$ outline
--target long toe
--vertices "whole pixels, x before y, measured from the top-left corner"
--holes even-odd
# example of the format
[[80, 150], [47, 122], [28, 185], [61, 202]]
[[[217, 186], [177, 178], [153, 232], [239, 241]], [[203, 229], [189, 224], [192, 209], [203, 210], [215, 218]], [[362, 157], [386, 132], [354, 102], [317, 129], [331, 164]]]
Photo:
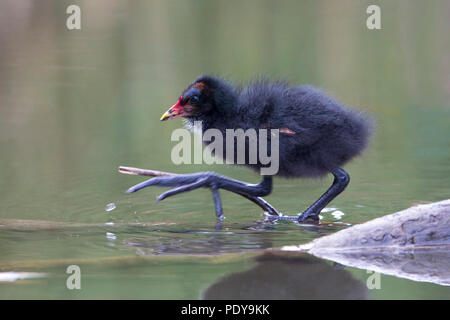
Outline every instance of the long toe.
[[191, 175], [182, 175], [162, 176], [149, 179], [129, 188], [125, 193], [132, 193], [140, 190], [144, 188], [152, 186], [169, 187], [176, 187], [192, 183], [194, 183], [199, 180], [199, 177], [196, 173]]
[[178, 187], [165, 192], [160, 195], [157, 199], [157, 201], [161, 201], [168, 197], [173, 196], [177, 194], [193, 190], [202, 187], [207, 183], [207, 179], [205, 178], [201, 178], [195, 182], [184, 185]]

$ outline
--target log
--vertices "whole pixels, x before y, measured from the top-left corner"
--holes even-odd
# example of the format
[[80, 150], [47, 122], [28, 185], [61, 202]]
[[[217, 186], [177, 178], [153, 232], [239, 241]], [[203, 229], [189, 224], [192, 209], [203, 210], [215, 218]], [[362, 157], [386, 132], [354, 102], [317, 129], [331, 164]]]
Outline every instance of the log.
[[119, 170], [120, 173], [125, 174], [132, 175], [151, 176], [151, 177], [176, 175], [178, 175], [174, 173], [170, 173], [156, 170], [144, 169], [132, 167], [120, 166], [118, 170]]
[[317, 257], [333, 261], [348, 266], [369, 270], [413, 280], [437, 283], [443, 285], [450, 285], [450, 223], [450, 199], [440, 202], [415, 206], [405, 210], [369, 221], [314, 240], [306, 245], [292, 246], [285, 246], [280, 250], [307, 252]]

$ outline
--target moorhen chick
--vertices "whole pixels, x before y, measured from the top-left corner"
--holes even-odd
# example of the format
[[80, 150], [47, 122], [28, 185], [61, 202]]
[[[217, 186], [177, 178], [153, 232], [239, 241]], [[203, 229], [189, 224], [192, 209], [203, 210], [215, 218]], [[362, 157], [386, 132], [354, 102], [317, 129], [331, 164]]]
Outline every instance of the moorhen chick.
[[[210, 188], [213, 193], [217, 217], [223, 217], [222, 209], [218, 188], [236, 193], [258, 204], [276, 219], [304, 221], [310, 219], [317, 221], [321, 210], [346, 188], [350, 180], [349, 175], [341, 167], [354, 157], [360, 155], [367, 145], [371, 135], [373, 120], [361, 112], [350, 109], [311, 86], [292, 86], [280, 81], [272, 82], [264, 80], [257, 80], [244, 87], [238, 87], [218, 77], [205, 75], [199, 77], [184, 90], [176, 103], [162, 116], [161, 121], [181, 117], [186, 118], [186, 128], [192, 128], [195, 121], [202, 121], [203, 131], [213, 128], [225, 133], [226, 129], [279, 129], [279, 169], [276, 175], [289, 178], [314, 177], [322, 177], [330, 173], [335, 177], [331, 186], [323, 195], [301, 214], [295, 217], [277, 216], [278, 212], [260, 197], [270, 194], [272, 187], [272, 175], [265, 175], [259, 184], [250, 184], [209, 172], [163, 176], [150, 179], [128, 189], [128, 194], [149, 186], [176, 187], [158, 196], [158, 201], [179, 193], [202, 187]], [[258, 169], [264, 165], [259, 162], [247, 165], [253, 169]], [[229, 146], [224, 144], [226, 156]]]

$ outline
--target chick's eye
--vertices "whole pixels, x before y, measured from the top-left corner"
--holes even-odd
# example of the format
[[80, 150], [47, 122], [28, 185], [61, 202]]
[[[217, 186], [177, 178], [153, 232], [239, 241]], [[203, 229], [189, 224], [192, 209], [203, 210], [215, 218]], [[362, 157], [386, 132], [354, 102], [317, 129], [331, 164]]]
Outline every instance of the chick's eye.
[[197, 96], [192, 96], [189, 100], [189, 101], [191, 104], [195, 104], [199, 102], [199, 97]]

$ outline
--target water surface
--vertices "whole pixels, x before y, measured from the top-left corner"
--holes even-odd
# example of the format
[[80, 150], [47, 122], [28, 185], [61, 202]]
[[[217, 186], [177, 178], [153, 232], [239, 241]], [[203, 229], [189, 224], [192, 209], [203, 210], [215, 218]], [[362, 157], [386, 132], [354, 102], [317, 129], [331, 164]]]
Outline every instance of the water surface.
[[[198, 190], [156, 203], [155, 198], [163, 189], [148, 189], [126, 196], [123, 191], [144, 178], [118, 174], [117, 167], [124, 165], [182, 173], [209, 170], [251, 182], [257, 182], [259, 177], [245, 168], [199, 165], [175, 166], [170, 160], [172, 130], [183, 125], [180, 120], [161, 123], [158, 118], [176, 99], [186, 84], [202, 73], [220, 74], [234, 81], [246, 81], [257, 75], [286, 78], [296, 84], [311, 84], [322, 88], [345, 103], [366, 111], [377, 119], [376, 134], [367, 153], [346, 167], [352, 180], [346, 192], [330, 204], [331, 209], [322, 215], [324, 221], [351, 224], [359, 223], [421, 203], [450, 198], [450, 71], [449, 4], [443, 0], [425, 4], [419, 1], [379, 1], [383, 11], [382, 30], [370, 31], [365, 28], [366, 1], [280, 1], [226, 1], [82, 1], [82, 31], [68, 31], [65, 27], [67, 1], [1, 1], [0, 12], [9, 12], [0, 19], [0, 218], [0, 272], [35, 272], [46, 275], [0, 283], [0, 298], [183, 298], [216, 297], [217, 290], [242, 297], [241, 279], [268, 280], [267, 297], [272, 297], [290, 282], [298, 289], [286, 290], [294, 298], [301, 298], [316, 285], [328, 292], [324, 278], [332, 284], [340, 278], [351, 279], [351, 286], [332, 292], [337, 297], [382, 298], [450, 298], [450, 290], [446, 287], [381, 275], [381, 289], [368, 290], [365, 284], [369, 275], [366, 271], [349, 268], [337, 270], [329, 263], [306, 256], [291, 260], [253, 258], [261, 249], [304, 243], [343, 227], [330, 225], [312, 228], [289, 223], [266, 224], [259, 208], [239, 196], [221, 192], [226, 218], [220, 229], [216, 225], [210, 190]], [[295, 214], [302, 211], [326, 189], [333, 179], [329, 177], [320, 181], [275, 179], [274, 192], [266, 199], [285, 214]], [[82, 273], [82, 290], [67, 290], [65, 269], [72, 264], [80, 266]], [[279, 283], [269, 275], [276, 269], [282, 270]], [[36, 226], [16, 219], [40, 221]], [[304, 283], [312, 271], [313, 284]], [[336, 210], [343, 212], [344, 216], [332, 215]], [[348, 297], [344, 291], [353, 290], [354, 295]], [[255, 284], [253, 293], [262, 289]]]

